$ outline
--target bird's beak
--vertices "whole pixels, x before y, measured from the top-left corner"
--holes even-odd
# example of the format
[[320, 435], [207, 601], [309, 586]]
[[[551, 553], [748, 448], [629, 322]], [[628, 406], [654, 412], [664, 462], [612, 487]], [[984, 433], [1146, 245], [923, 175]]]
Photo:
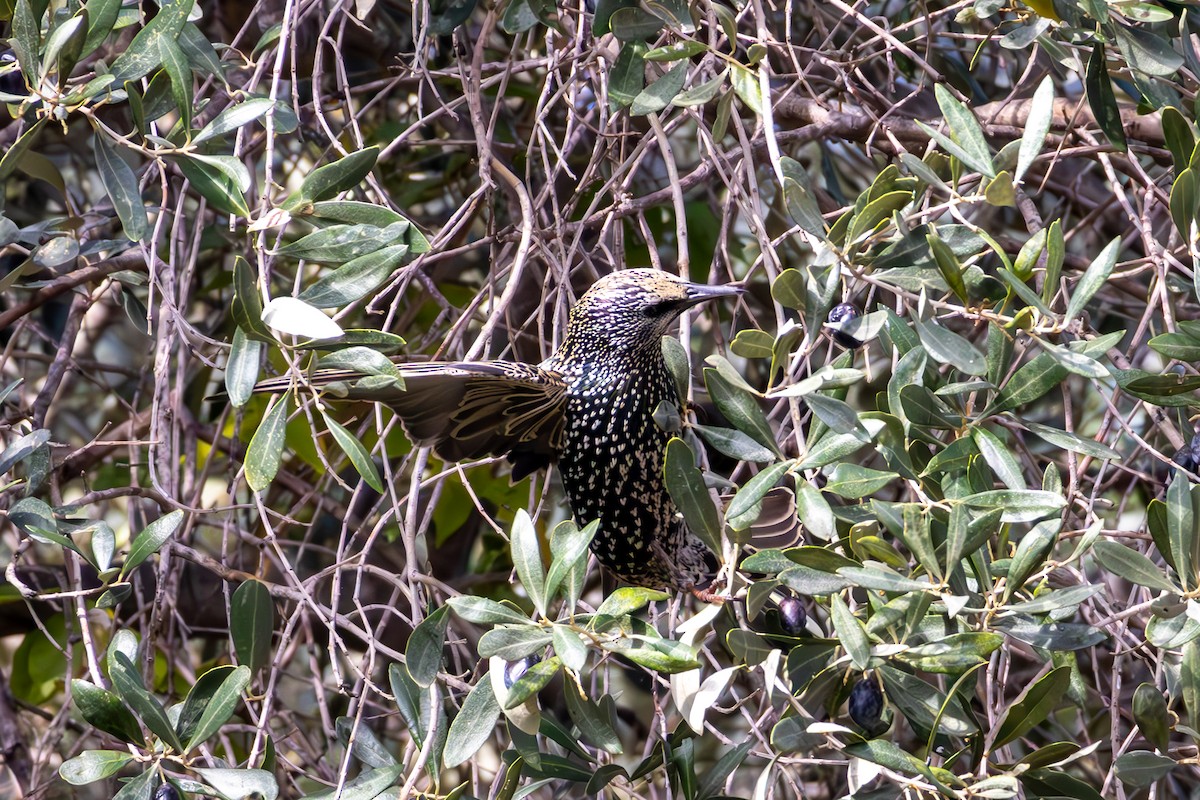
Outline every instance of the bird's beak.
[[704, 302], [723, 297], [734, 297], [742, 295], [747, 291], [744, 286], [736, 284], [728, 284], [720, 286], [712, 286], [704, 284], [688, 283], [686, 289], [687, 298], [683, 304], [686, 309]]

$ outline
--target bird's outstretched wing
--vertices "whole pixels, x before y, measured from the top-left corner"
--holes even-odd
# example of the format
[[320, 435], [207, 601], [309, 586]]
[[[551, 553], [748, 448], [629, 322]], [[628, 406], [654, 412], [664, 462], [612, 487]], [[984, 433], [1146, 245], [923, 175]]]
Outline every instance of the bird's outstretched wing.
[[[567, 383], [559, 373], [521, 362], [490, 361], [486, 362], [438, 362], [397, 364], [405, 388], [392, 384], [380, 386], [377, 381], [362, 382], [362, 374], [341, 370], [319, 370], [309, 375], [307, 381], [315, 387], [338, 387], [332, 394], [337, 398], [381, 402], [396, 411], [408, 436], [417, 444], [433, 447], [440, 457], [451, 462], [493, 455], [506, 456], [513, 465], [513, 477], [516, 481], [556, 460], [564, 444]], [[287, 391], [293, 384], [287, 377], [262, 382], [255, 387], [256, 392]]]

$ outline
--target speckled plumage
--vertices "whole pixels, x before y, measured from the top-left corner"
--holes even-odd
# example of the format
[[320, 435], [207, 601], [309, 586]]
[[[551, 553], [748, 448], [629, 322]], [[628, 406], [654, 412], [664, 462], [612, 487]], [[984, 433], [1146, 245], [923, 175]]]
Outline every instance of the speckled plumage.
[[[591, 547], [600, 562], [622, 580], [638, 585], [686, 590], [705, 587], [715, 574], [715, 556], [687, 529], [665, 486], [662, 464], [669, 435], [654, 422], [653, 413], [664, 400], [678, 406], [679, 400], [662, 354], [661, 338], [683, 310], [706, 301], [743, 292], [739, 287], [695, 285], [658, 270], [633, 269], [603, 277], [571, 309], [567, 333], [559, 349], [538, 366], [507, 361], [401, 364], [406, 390], [349, 387], [346, 397], [384, 402], [396, 410], [411, 438], [452, 461], [489, 455], [507, 455], [518, 478], [557, 460], [573, 514], [580, 522], [601, 521]], [[318, 372], [311, 380], [318, 385], [355, 378], [345, 372]], [[278, 391], [283, 381], [258, 387]]]

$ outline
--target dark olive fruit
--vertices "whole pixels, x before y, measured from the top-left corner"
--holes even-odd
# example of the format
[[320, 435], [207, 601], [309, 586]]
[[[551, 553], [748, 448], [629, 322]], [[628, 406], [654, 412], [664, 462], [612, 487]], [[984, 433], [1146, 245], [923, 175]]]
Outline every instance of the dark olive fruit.
[[793, 596], [785, 596], [778, 601], [778, 607], [782, 630], [790, 636], [800, 636], [805, 632], [807, 619], [806, 611], [801, 601]]
[[877, 682], [870, 678], [863, 678], [852, 688], [848, 703], [850, 717], [859, 726], [869, 731], [878, 726], [883, 708], [883, 696]]
[[1200, 433], [1197, 433], [1188, 444], [1181, 448], [1172, 456], [1172, 460], [1178, 465], [1191, 472], [1196, 472], [1200, 465]]
[[521, 678], [539, 659], [533, 656], [530, 656], [523, 659], [507, 662], [504, 671], [504, 683], [506, 688], [511, 688], [515, 682]]
[[154, 795], [154, 800], [180, 800], [180, 794], [172, 784], [168, 783], [164, 783], [158, 787]]
[[4, 70], [0, 77], [0, 92], [15, 95], [24, 95], [28, 93], [20, 70], [14, 68], [18, 60], [11, 50], [2, 50], [0, 54], [0, 70]]
[[859, 310], [851, 303], [842, 303], [833, 307], [828, 314], [826, 326], [830, 329], [831, 336], [838, 344], [848, 349], [858, 349], [865, 343], [850, 332], [846, 330], [847, 325], [861, 316]]

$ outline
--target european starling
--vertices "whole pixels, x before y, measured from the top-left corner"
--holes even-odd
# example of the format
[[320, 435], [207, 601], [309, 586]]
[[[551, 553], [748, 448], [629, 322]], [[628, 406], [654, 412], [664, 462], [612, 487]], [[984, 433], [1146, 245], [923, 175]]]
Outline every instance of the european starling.
[[[697, 285], [656, 269], [630, 269], [602, 277], [571, 309], [566, 337], [557, 351], [539, 365], [499, 360], [480, 362], [436, 362], [399, 365], [405, 388], [354, 385], [363, 376], [343, 371], [319, 371], [309, 378], [313, 385], [346, 384], [345, 398], [383, 402], [396, 411], [409, 437], [449, 462], [503, 454], [513, 465], [514, 480], [557, 461], [572, 511], [581, 523], [600, 520], [591, 546], [600, 563], [630, 584], [688, 591], [706, 588], [716, 573], [717, 558], [689, 531], [666, 489], [663, 472], [665, 451], [670, 435], [656, 424], [653, 413], [664, 401], [678, 407], [679, 399], [661, 349], [661, 338], [683, 310], [713, 299], [742, 294], [742, 287]], [[257, 391], [281, 391], [289, 387], [287, 378], [260, 383]]]

